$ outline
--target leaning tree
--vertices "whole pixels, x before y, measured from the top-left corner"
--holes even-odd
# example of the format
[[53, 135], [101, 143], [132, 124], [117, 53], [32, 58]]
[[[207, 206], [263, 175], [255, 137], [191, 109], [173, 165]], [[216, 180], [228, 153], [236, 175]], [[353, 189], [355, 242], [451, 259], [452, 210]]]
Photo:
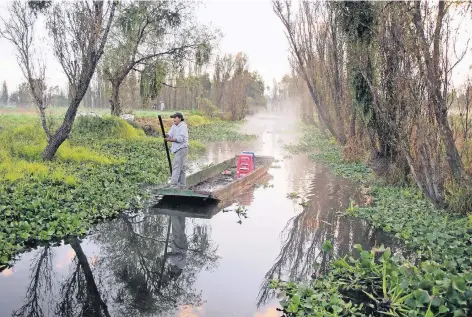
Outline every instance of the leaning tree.
[[[27, 2], [15, 1], [10, 7], [10, 16], [8, 20], [3, 20], [4, 25], [1, 34], [14, 45], [18, 53], [18, 62], [29, 85], [34, 101], [40, 112], [42, 126], [46, 134], [48, 142], [42, 156], [44, 160], [52, 160], [59, 147], [69, 137], [80, 103], [86, 92], [97, 65], [103, 53], [118, 2], [89, 1], [52, 3], [48, 1], [44, 2], [33, 1]], [[38, 22], [38, 14], [41, 10], [44, 14], [46, 26], [52, 43], [52, 48], [54, 55], [60, 64], [67, 78], [69, 87], [69, 105], [61, 125], [54, 131], [46, 124], [46, 112], [47, 98], [45, 74], [45, 65], [34, 58], [34, 51], [35, 27]]]

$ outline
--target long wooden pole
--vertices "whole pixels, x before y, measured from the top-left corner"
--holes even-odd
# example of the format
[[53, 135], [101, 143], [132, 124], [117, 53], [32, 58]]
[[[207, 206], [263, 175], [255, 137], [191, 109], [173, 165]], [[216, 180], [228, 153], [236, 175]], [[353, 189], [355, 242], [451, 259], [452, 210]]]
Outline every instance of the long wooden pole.
[[[172, 175], [172, 166], [169, 149], [168, 146], [167, 141], [164, 140], [164, 143], [166, 151], [168, 162], [170, 170], [170, 174]], [[162, 135], [164, 139], [165, 137], [165, 131], [164, 126], [161, 115], [158, 115], [158, 117], [161, 127]]]

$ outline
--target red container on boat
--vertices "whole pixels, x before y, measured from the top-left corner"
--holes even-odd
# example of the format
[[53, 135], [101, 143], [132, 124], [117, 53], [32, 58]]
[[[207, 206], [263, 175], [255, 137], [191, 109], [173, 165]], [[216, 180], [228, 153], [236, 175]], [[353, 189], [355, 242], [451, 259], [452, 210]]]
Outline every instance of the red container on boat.
[[253, 171], [254, 167], [254, 156], [250, 154], [241, 154], [238, 156], [237, 167], [237, 178], [239, 178], [248, 174]]

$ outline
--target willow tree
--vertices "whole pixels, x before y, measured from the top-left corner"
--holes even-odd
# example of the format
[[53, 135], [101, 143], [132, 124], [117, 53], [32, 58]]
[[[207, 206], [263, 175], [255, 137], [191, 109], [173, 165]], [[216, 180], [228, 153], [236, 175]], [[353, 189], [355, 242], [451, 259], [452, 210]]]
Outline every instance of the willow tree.
[[157, 60], [155, 62], [145, 66], [141, 71], [140, 90], [140, 94], [143, 99], [156, 99], [160, 92], [166, 75], [166, 66], [162, 61]]
[[[10, 20], [4, 21], [5, 27], [2, 31], [2, 35], [14, 45], [18, 52], [18, 62], [29, 85], [33, 98], [41, 113], [42, 125], [47, 137], [47, 145], [42, 155], [44, 160], [52, 160], [59, 147], [69, 136], [81, 101], [86, 93], [97, 65], [102, 55], [114, 15], [117, 2], [94, 2], [82, 1], [75, 3], [62, 2], [54, 3], [50, 8], [41, 4], [38, 9], [35, 5], [36, 1], [31, 8], [28, 3], [17, 1], [10, 6]], [[46, 27], [52, 41], [52, 49], [67, 78], [69, 87], [69, 105], [63, 120], [59, 128], [53, 132], [47, 125], [45, 117], [46, 97], [45, 64], [38, 64], [34, 56], [33, 40], [38, 11], [35, 9], [49, 10], [46, 14]]]
[[159, 60], [182, 60], [205, 54], [197, 52], [210, 51], [211, 43], [215, 38], [209, 30], [198, 25], [195, 18], [196, 6], [194, 2], [179, 0], [171, 1], [135, 2], [121, 3], [118, 12], [118, 16], [112, 28], [111, 37], [106, 50], [104, 66], [105, 77], [109, 80], [112, 87], [112, 95], [110, 101], [112, 115], [120, 115], [122, 111], [119, 95], [120, 87], [128, 74], [133, 70], [140, 72], [144, 71], [145, 77], [150, 75], [150, 68], [155, 68]]
[[341, 59], [343, 55], [342, 46], [337, 37], [336, 25], [332, 19], [327, 5], [323, 2], [301, 1], [298, 8], [294, 10], [291, 0], [273, 0], [273, 9], [284, 26], [290, 49], [290, 60], [293, 68], [305, 82], [315, 105], [317, 113], [323, 126], [343, 145], [346, 141], [344, 123], [344, 105], [340, 96], [341, 90]]

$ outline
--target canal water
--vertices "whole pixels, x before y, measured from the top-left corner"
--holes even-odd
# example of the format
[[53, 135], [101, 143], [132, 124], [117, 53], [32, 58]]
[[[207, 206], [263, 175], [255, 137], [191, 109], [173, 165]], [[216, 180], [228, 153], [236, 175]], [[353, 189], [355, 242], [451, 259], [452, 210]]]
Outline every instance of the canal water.
[[[335, 254], [340, 255], [353, 250], [353, 245], [358, 243], [366, 247], [385, 245], [395, 247], [391, 238], [375, 230], [360, 220], [343, 217], [341, 213], [357, 195], [357, 187], [349, 181], [334, 175], [324, 165], [313, 163], [304, 155], [293, 156], [284, 150], [284, 145], [297, 142], [296, 123], [289, 115], [265, 113], [250, 117], [242, 128], [243, 133], [258, 134], [258, 139], [250, 142], [232, 143], [219, 142], [208, 144], [208, 153], [200, 160], [192, 164], [192, 170], [227, 159], [244, 150], [253, 151], [257, 154], [274, 156], [276, 160], [263, 182], [234, 197], [233, 205], [217, 213], [210, 219], [162, 215], [147, 211], [136, 214], [123, 216], [96, 226], [84, 240], [73, 239], [66, 244], [45, 246], [19, 256], [13, 267], [0, 272], [0, 316], [159, 316], [192, 317], [200, 316], [219, 317], [273, 317], [282, 315], [277, 311], [278, 301], [267, 287], [267, 281], [273, 278], [288, 278], [301, 281], [308, 280], [313, 272], [313, 264], [325, 240], [332, 240]], [[289, 199], [288, 193], [296, 193], [299, 198]], [[326, 267], [330, 259], [322, 259], [322, 264]], [[165, 244], [169, 253], [164, 257]]]

